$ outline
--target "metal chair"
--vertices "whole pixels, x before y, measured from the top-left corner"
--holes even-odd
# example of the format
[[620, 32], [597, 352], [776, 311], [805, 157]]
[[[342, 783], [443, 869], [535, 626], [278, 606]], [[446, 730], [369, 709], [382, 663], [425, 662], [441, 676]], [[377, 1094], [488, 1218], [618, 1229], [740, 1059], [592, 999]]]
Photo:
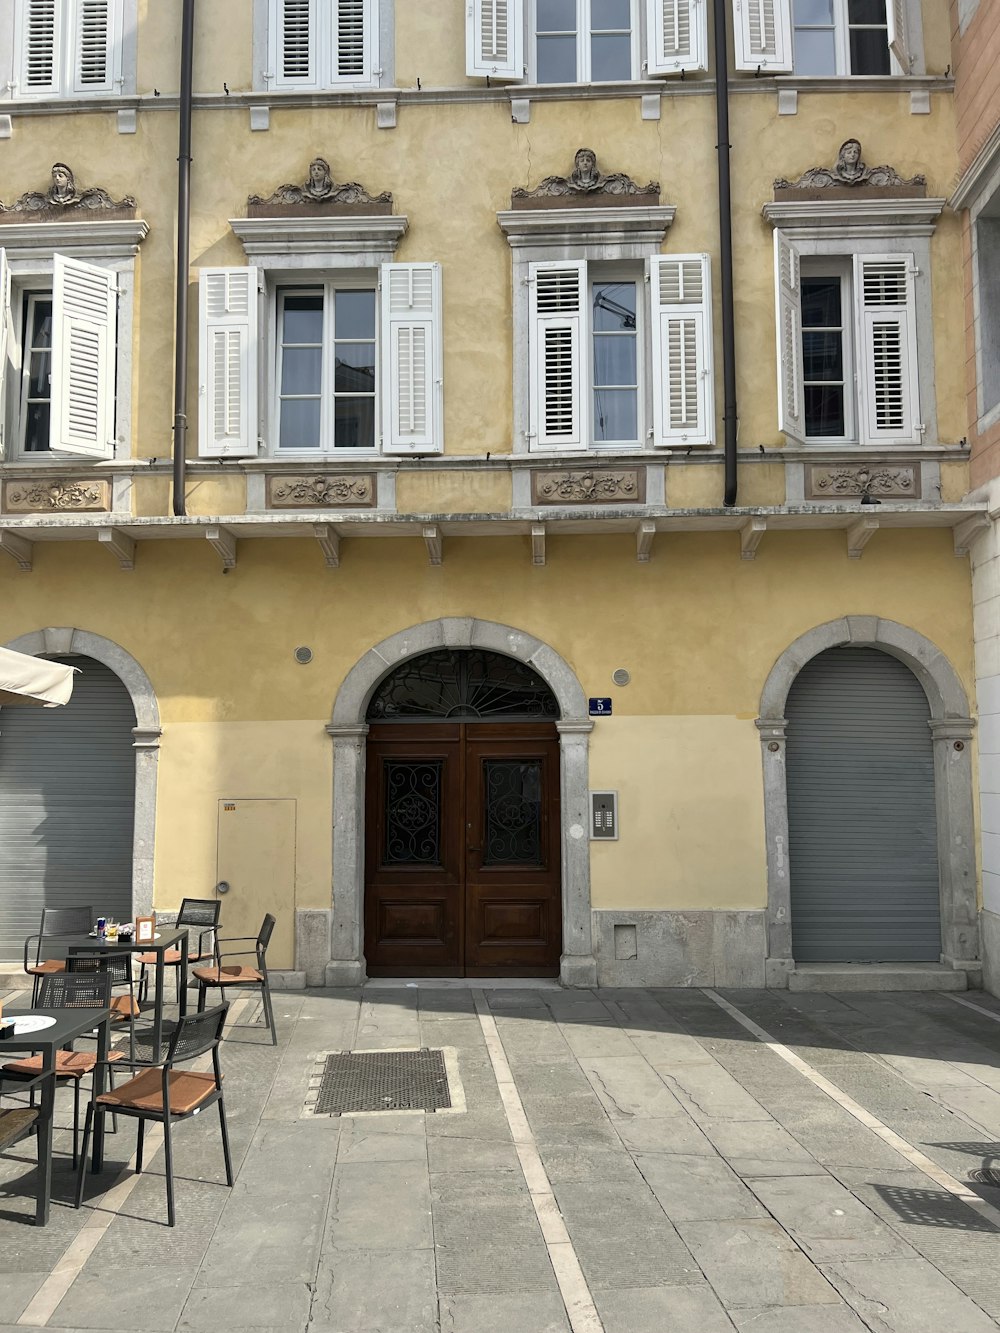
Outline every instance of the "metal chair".
[[[78, 975], [66, 974], [40, 977], [39, 1007], [50, 1009], [90, 1007], [97, 1009], [109, 1008], [111, 1001], [111, 976], [107, 971]], [[55, 1072], [56, 1086], [61, 1082], [72, 1084], [74, 1093], [73, 1145], [72, 1166], [76, 1168], [79, 1130], [80, 1086], [85, 1075], [92, 1074], [98, 1063], [97, 1052], [57, 1051]], [[0, 1065], [0, 1081], [36, 1082], [43, 1069], [43, 1059], [39, 1054]], [[111, 1052], [108, 1058], [109, 1064], [125, 1059], [123, 1053]], [[110, 1083], [113, 1088], [113, 1070], [109, 1070]], [[34, 1090], [30, 1097], [34, 1104]]]
[[[37, 997], [40, 977], [57, 974], [66, 970], [63, 958], [43, 958], [43, 954], [51, 950], [54, 939], [61, 937], [87, 935], [93, 928], [95, 920], [94, 910], [90, 905], [66, 908], [43, 908], [39, 933], [25, 939], [23, 964], [25, 973], [33, 977], [32, 1007], [37, 1007]], [[33, 941], [35, 946], [33, 964], [29, 960]]]
[[[220, 917], [221, 903], [218, 899], [183, 898], [176, 920], [177, 927], [197, 927], [197, 944], [193, 952], [189, 943], [188, 964], [213, 956], [215, 940]], [[154, 953], [137, 954], [140, 970], [138, 987], [140, 1004], [146, 1001], [148, 988], [147, 966], [155, 966], [158, 956]], [[164, 954], [164, 966], [175, 968], [176, 999], [179, 1003], [180, 971], [181, 953], [179, 949], [167, 949]]]
[[[111, 1112], [134, 1117], [139, 1121], [135, 1171], [142, 1172], [145, 1122], [150, 1120], [163, 1125], [168, 1226], [175, 1226], [173, 1182], [172, 1126], [179, 1121], [190, 1118], [214, 1103], [218, 1104], [227, 1183], [231, 1188], [234, 1183], [218, 1050], [228, 1010], [227, 1004], [179, 1018], [165, 1062], [143, 1066], [141, 1062], [129, 1062], [142, 1071], [116, 1089], [92, 1098], [87, 1110], [82, 1149], [78, 1170], [75, 1208], [81, 1207], [85, 1180], [87, 1152], [95, 1115]], [[174, 1066], [211, 1052], [212, 1073], [177, 1070]]]
[[[261, 990], [265, 1020], [270, 1032], [273, 1046], [277, 1044], [276, 1032], [266, 962], [266, 950], [277, 919], [272, 914], [266, 914], [257, 937], [232, 937], [216, 940], [215, 967], [193, 969], [192, 974], [199, 986], [198, 1011], [204, 1011], [208, 987], [219, 987], [224, 1001], [226, 988], [233, 987], [241, 988], [249, 986]], [[257, 967], [238, 964], [224, 964], [223, 959], [256, 955]], [[222, 950], [221, 945], [252, 941], [255, 947], [251, 950]]]
[[66, 959], [66, 973], [77, 975], [105, 974], [108, 978], [110, 987], [127, 986], [129, 995], [110, 995], [109, 1003], [112, 1013], [112, 1022], [127, 1022], [129, 1026], [129, 1060], [135, 1059], [135, 1029], [134, 1022], [140, 1011], [136, 998], [130, 953], [114, 953], [106, 951], [92, 954], [85, 953], [71, 954]]
[[[33, 1133], [40, 1115], [40, 1108], [33, 1106], [25, 1107], [19, 1106], [14, 1108], [0, 1109], [0, 1152], [4, 1152]], [[37, 1159], [38, 1168], [36, 1176], [36, 1203], [40, 1208], [44, 1187], [43, 1180], [42, 1161]], [[22, 1084], [21, 1091], [30, 1088], [33, 1096], [36, 1087], [40, 1086], [51, 1075], [40, 1075], [31, 1080], [29, 1084]], [[36, 1159], [38, 1155], [38, 1140], [36, 1136]]]

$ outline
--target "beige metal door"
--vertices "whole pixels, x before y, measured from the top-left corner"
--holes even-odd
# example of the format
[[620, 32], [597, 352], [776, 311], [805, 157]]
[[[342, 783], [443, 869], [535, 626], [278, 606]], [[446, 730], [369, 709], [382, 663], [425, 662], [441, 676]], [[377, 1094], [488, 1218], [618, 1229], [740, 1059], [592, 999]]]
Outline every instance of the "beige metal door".
[[221, 899], [221, 936], [256, 936], [267, 911], [273, 914], [277, 920], [266, 957], [269, 970], [294, 968], [296, 802], [292, 799], [237, 799], [219, 801], [218, 824], [217, 896]]

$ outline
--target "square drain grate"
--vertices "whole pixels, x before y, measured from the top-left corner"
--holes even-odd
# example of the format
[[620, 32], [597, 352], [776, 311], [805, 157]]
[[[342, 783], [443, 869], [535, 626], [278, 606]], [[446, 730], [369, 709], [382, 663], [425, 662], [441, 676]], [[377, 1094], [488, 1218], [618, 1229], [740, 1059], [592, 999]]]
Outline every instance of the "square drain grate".
[[444, 1052], [438, 1049], [423, 1048], [418, 1050], [399, 1051], [342, 1052], [327, 1055], [320, 1076], [313, 1113], [319, 1115], [398, 1111], [432, 1111], [452, 1109], [452, 1102]]

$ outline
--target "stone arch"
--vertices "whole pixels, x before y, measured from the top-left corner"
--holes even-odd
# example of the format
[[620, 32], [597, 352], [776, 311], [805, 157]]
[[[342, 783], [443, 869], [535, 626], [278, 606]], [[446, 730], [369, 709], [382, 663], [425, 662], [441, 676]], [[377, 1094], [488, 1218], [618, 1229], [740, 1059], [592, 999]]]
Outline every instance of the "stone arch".
[[87, 656], [107, 667], [122, 681], [130, 696], [136, 714], [136, 725], [133, 731], [136, 766], [133, 850], [133, 907], [136, 915], [148, 915], [152, 911], [156, 805], [157, 763], [161, 732], [158, 704], [151, 682], [141, 665], [120, 645], [100, 635], [70, 627], [34, 631], [9, 641], [5, 647], [34, 656]]
[[910, 627], [875, 616], [849, 616], [817, 626], [800, 636], [778, 657], [764, 685], [757, 725], [762, 743], [768, 890], [767, 923], [768, 936], [767, 985], [786, 986], [788, 972], [794, 968], [791, 940], [791, 879], [794, 872], [788, 854], [788, 814], [784, 709], [792, 683], [804, 665], [819, 653], [840, 646], [871, 647], [890, 654], [906, 665], [919, 679], [929, 702], [934, 761], [941, 903], [942, 961], [958, 968], [979, 962], [973, 787], [970, 742], [975, 723], [970, 716], [967, 694], [952, 664], [934, 643]]
[[358, 985], [365, 977], [363, 950], [365, 771], [368, 702], [377, 684], [402, 660], [441, 648], [481, 648], [524, 661], [547, 683], [558, 701], [561, 762], [563, 944], [560, 977], [568, 985], [596, 985], [596, 962], [593, 955], [588, 820], [589, 735], [593, 727], [582, 686], [567, 661], [540, 640], [511, 626], [470, 618], [439, 618], [396, 633], [368, 650], [346, 676], [338, 692], [327, 729], [334, 743], [333, 897], [331, 910], [330, 959], [324, 974], [327, 986]]

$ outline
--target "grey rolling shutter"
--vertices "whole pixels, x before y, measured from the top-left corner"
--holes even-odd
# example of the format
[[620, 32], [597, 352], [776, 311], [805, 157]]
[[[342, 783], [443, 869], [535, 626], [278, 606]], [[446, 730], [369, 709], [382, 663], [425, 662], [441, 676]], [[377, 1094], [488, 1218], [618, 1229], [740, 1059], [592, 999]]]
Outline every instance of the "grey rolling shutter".
[[850, 648], [825, 651], [807, 663], [792, 686], [785, 711], [788, 720], [787, 767], [793, 954], [797, 961], [939, 961], [940, 919], [933, 758], [927, 699], [916, 677], [898, 660], [877, 650]]
[[42, 908], [87, 904], [125, 921], [132, 917], [132, 872], [135, 766], [132, 730], [136, 720], [128, 692], [115, 674], [91, 658], [60, 659], [80, 668], [70, 703], [61, 709], [0, 708], [0, 961], [21, 960], [25, 937], [37, 932]]

